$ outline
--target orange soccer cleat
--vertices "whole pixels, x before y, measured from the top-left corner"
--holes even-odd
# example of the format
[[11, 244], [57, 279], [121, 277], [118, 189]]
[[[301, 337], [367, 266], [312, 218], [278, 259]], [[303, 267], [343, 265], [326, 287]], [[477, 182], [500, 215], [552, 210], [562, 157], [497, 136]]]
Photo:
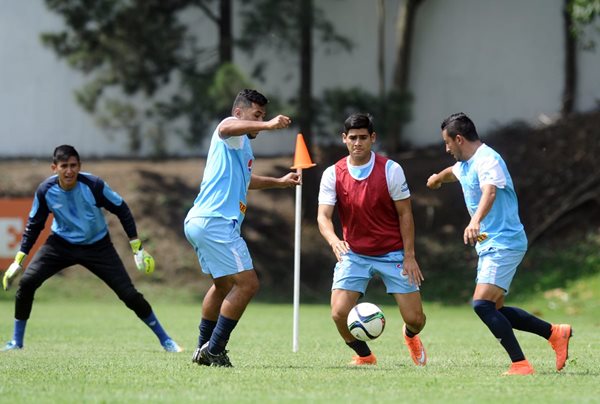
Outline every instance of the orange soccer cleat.
[[572, 335], [572, 329], [570, 325], [566, 324], [553, 324], [550, 338], [548, 340], [556, 354], [556, 366], [557, 372], [564, 368], [566, 361], [568, 358], [568, 347], [570, 339]]
[[534, 370], [531, 364], [526, 360], [527, 359], [521, 361], [515, 362], [513, 362], [511, 366], [507, 372], [503, 373], [503, 375], [529, 375], [534, 374]]
[[352, 361], [348, 365], [355, 366], [372, 365], [376, 365], [377, 361], [376, 356], [372, 353], [366, 357], [362, 357], [357, 355], [353, 356]]
[[403, 333], [406, 344], [409, 350], [410, 355], [415, 365], [420, 366], [425, 366], [427, 361], [427, 357], [425, 349], [418, 335], [416, 335], [412, 338], [409, 338], [406, 334], [406, 324], [403, 327]]

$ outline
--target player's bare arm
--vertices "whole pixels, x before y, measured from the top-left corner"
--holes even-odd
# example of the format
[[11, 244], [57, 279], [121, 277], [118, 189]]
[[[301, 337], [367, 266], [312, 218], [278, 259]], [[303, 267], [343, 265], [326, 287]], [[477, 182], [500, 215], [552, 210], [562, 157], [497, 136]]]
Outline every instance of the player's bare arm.
[[458, 180], [452, 171], [452, 166], [450, 166], [438, 173], [432, 175], [428, 178], [427, 183], [427, 187], [431, 189], [436, 189], [440, 188], [443, 183], [456, 182]]
[[495, 200], [496, 194], [496, 186], [489, 184], [485, 184], [482, 189], [482, 196], [479, 203], [478, 208], [472, 217], [467, 227], [465, 228], [463, 238], [465, 244], [475, 245], [480, 234], [480, 224], [481, 222], [489, 212]]
[[255, 134], [264, 130], [274, 130], [286, 128], [291, 124], [291, 119], [284, 115], [277, 115], [277, 116], [268, 121], [256, 120], [230, 119], [226, 120], [219, 125], [219, 132], [222, 137], [235, 136], [241, 136], [250, 133]]
[[279, 178], [274, 177], [260, 176], [252, 174], [249, 186], [249, 189], [259, 189], [282, 188], [291, 188], [297, 186], [301, 184], [301, 178], [299, 174], [294, 172], [290, 172], [284, 176]]
[[331, 247], [338, 261], [341, 261], [341, 256], [349, 251], [349, 244], [344, 240], [340, 240], [336, 234], [335, 231], [332, 218], [334, 211], [334, 205], [329, 205], [319, 204], [318, 211], [317, 220], [320, 232], [324, 238]]
[[424, 279], [419, 266], [416, 260], [414, 237], [414, 222], [410, 198], [402, 200], [394, 201], [395, 208], [398, 214], [400, 230], [404, 246], [404, 253], [403, 274], [409, 277], [409, 283], [419, 286]]

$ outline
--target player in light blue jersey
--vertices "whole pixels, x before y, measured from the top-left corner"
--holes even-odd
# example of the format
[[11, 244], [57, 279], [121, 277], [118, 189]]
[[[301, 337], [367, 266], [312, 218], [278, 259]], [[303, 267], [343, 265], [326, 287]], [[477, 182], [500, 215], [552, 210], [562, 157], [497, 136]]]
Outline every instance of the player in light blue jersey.
[[111, 288], [115, 293], [156, 335], [164, 349], [169, 352], [178, 352], [182, 350], [164, 330], [146, 299], [135, 288], [111, 241], [102, 208], [116, 215], [128, 236], [138, 270], [147, 273], [153, 273], [155, 264], [154, 259], [144, 250], [138, 237], [134, 219], [128, 206], [119, 194], [113, 191], [101, 178], [82, 172], [79, 154], [71, 145], [61, 145], [54, 150], [52, 169], [55, 174], [40, 184], [36, 191], [33, 204], [19, 250], [13, 262], [3, 275], [3, 287], [6, 291], [21, 270], [27, 256], [43, 229], [49, 214], [53, 213], [52, 233], [35, 255], [23, 274], [15, 298], [15, 322], [13, 338], [2, 351], [10, 351], [23, 348], [25, 328], [31, 313], [35, 292], [45, 281], [65, 268], [78, 264], [87, 268]]
[[509, 354], [512, 363], [506, 375], [525, 375], [534, 373], [533, 367], [525, 357], [512, 329], [534, 333], [548, 340], [556, 355], [556, 370], [562, 370], [568, 357], [568, 346], [572, 331], [569, 324], [550, 324], [517, 307], [504, 306], [504, 300], [517, 269], [527, 250], [527, 239], [518, 214], [518, 203], [512, 180], [502, 156], [481, 141], [473, 123], [464, 113], [456, 113], [443, 120], [441, 127], [446, 149], [457, 160], [456, 164], [428, 177], [427, 186], [432, 189], [438, 189], [444, 183], [459, 181], [471, 219], [463, 234], [463, 243], [474, 245], [479, 256], [476, 285], [473, 297], [473, 309]]
[[279, 115], [269, 121], [265, 121], [267, 98], [255, 90], [246, 89], [240, 92], [233, 103], [232, 116], [225, 119], [218, 124], [212, 136], [203, 177], [198, 195], [184, 222], [185, 235], [197, 254], [203, 272], [211, 276], [213, 284], [203, 299], [198, 346], [191, 360], [198, 365], [232, 367], [225, 348], [230, 336], [248, 304], [257, 291], [259, 284], [246, 243], [241, 236], [240, 228], [247, 210], [247, 190], [252, 189], [283, 188], [294, 187], [300, 183], [299, 175], [292, 172], [280, 178], [259, 176], [252, 173], [254, 158], [250, 142], [260, 131], [281, 129], [290, 126], [291, 120], [287, 116]]

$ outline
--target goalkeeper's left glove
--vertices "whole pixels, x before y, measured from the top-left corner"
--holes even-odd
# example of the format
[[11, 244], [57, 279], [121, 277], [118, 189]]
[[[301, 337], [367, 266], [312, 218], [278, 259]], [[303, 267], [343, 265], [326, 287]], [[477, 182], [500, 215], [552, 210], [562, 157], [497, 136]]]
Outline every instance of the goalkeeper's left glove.
[[26, 257], [28, 255], [20, 251], [16, 255], [14, 261], [5, 272], [2, 282], [3, 288], [6, 292], [10, 287], [12, 282], [22, 268], [22, 264]]
[[143, 249], [142, 244], [140, 239], [130, 240], [130, 244], [134, 255], [134, 259], [138, 270], [147, 274], [153, 273], [155, 268], [155, 261], [153, 257], [147, 252]]

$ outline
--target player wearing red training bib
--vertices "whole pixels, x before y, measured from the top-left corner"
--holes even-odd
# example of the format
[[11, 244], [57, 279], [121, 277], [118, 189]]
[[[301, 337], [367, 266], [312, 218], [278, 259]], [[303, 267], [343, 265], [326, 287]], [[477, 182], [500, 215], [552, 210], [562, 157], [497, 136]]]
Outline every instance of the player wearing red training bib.
[[[320, 184], [318, 218], [320, 232], [331, 247], [338, 260], [334, 269], [331, 302], [332, 317], [341, 336], [348, 346], [356, 352], [350, 365], [376, 365], [376, 358], [369, 348], [366, 342], [355, 339], [349, 331], [346, 322], [348, 314], [365, 292], [369, 281], [377, 274], [386, 285], [386, 291], [394, 297], [404, 321], [404, 338], [414, 363], [419, 366], [426, 365], [426, 353], [418, 334], [426, 324], [419, 289], [423, 277], [415, 257], [414, 244], [414, 224], [410, 199], [410, 193], [403, 170], [399, 164], [375, 153], [371, 149], [376, 138], [371, 117], [366, 114], [354, 114], [346, 119], [342, 139], [350, 154], [324, 171]], [[337, 207], [343, 233], [341, 240], [337, 235], [333, 223], [333, 211]]]

